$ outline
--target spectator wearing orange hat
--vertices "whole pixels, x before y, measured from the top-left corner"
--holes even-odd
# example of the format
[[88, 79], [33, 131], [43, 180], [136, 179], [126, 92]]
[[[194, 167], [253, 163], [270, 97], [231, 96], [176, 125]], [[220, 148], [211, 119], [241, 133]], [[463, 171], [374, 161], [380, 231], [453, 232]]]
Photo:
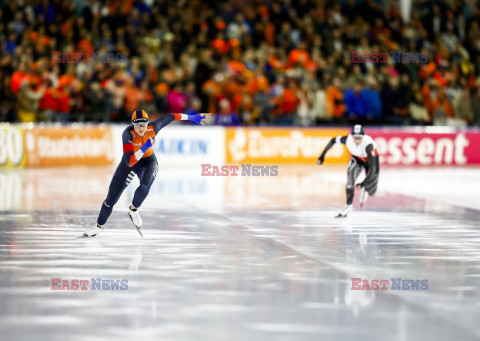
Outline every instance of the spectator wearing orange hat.
[[226, 42], [225, 37], [223, 32], [218, 32], [217, 35], [216, 39], [214, 39], [211, 43], [211, 47], [214, 53], [218, 55], [222, 55], [227, 53], [229, 49], [229, 44]]
[[154, 90], [154, 96], [155, 102], [157, 109], [160, 113], [167, 113], [168, 111], [168, 103], [167, 98], [169, 90], [169, 87], [167, 83], [158, 83]]

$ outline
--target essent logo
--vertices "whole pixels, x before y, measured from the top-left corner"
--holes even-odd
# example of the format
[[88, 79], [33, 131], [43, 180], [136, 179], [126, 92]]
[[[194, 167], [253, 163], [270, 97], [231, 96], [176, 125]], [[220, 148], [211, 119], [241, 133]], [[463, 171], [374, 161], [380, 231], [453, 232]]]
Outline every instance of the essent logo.
[[443, 135], [440, 137], [428, 137], [428, 135], [402, 137], [396, 136], [391, 138], [383, 137], [374, 137], [378, 152], [381, 156], [381, 162], [384, 164], [389, 164], [393, 165], [400, 164], [408, 165], [413, 164], [429, 165], [450, 164], [454, 164], [461, 165], [466, 164], [468, 160], [465, 154], [465, 149], [470, 143], [464, 134], [460, 133], [455, 135]]

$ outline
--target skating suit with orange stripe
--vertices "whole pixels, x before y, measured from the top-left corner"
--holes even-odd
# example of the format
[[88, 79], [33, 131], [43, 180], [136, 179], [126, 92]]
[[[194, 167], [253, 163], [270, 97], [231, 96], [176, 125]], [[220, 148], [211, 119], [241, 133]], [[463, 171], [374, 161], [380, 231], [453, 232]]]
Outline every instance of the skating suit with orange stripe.
[[113, 207], [119, 199], [122, 193], [136, 175], [140, 181], [140, 185], [135, 191], [132, 203], [135, 207], [139, 208], [147, 196], [156, 176], [158, 168], [158, 164], [149, 138], [154, 138], [160, 130], [174, 120], [181, 120], [180, 114], [171, 114], [149, 123], [145, 135], [141, 138], [135, 131], [133, 125], [128, 126], [124, 131], [122, 135], [123, 145], [123, 157], [115, 172], [110, 184], [107, 196], [101, 208], [97, 223], [101, 225], [105, 224], [112, 211]]
[[[122, 135], [123, 147], [123, 154], [122, 159], [115, 172], [110, 184], [107, 196], [102, 206], [96, 223], [103, 226], [112, 212], [113, 207], [119, 199], [122, 193], [137, 174], [140, 184], [135, 191], [132, 202], [133, 206], [139, 208], [147, 196], [156, 176], [158, 168], [158, 164], [151, 144], [150, 139], [155, 137], [161, 129], [170, 123], [175, 120], [186, 120], [190, 119], [198, 123], [201, 121], [200, 115], [171, 114], [149, 123], [145, 135], [142, 137], [135, 132], [133, 125], [128, 126], [124, 131]], [[132, 117], [138, 117], [136, 111]], [[146, 112], [144, 116], [146, 119]]]
[[[127, 154], [131, 156], [128, 159], [128, 165], [131, 167], [135, 165], [139, 161], [144, 158], [150, 157], [153, 153], [153, 149], [150, 145], [145, 147], [145, 151], [146, 152], [142, 153], [141, 147], [145, 145], [149, 140], [151, 138], [155, 138], [156, 134], [152, 121], [152, 124], [149, 124], [145, 133], [143, 137], [139, 136], [135, 131], [133, 125], [126, 128], [122, 136], [123, 144], [123, 148], [124, 158], [127, 159]], [[131, 154], [128, 152], [134, 152]]]
[[135, 174], [139, 175], [138, 171], [143, 167], [155, 168], [154, 174], [156, 175], [157, 161], [149, 138], [155, 138], [155, 137], [161, 129], [173, 121], [179, 118], [177, 114], [171, 114], [157, 120], [153, 121], [148, 124], [146, 132], [143, 137], [140, 136], [135, 132], [133, 124], [128, 126], [124, 131], [122, 135], [123, 149], [123, 155], [122, 160], [118, 166], [114, 176], [116, 177], [125, 179], [127, 186]]

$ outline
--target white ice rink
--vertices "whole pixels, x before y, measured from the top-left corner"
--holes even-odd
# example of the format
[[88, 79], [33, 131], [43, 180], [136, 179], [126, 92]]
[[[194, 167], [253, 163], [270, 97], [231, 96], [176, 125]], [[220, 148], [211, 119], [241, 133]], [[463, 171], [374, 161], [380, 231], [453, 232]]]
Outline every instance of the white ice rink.
[[[0, 340], [6, 340], [281, 340], [480, 340], [480, 168], [382, 168], [378, 194], [361, 211], [355, 198], [355, 209], [347, 219], [332, 218], [344, 204], [345, 167], [281, 167], [277, 177], [201, 177], [201, 168], [167, 167], [160, 165], [160, 170], [149, 196], [140, 210], [144, 223], [142, 240], [125, 213], [137, 183], [132, 183], [118, 203], [102, 234], [94, 238], [78, 238], [84, 227], [95, 222], [113, 172], [111, 168], [0, 170]], [[388, 280], [428, 280], [428, 290], [392, 290], [390, 283], [387, 290], [352, 290], [352, 278]], [[52, 290], [52, 278], [89, 280], [88, 290]], [[128, 281], [128, 290], [91, 290], [91, 278]]]

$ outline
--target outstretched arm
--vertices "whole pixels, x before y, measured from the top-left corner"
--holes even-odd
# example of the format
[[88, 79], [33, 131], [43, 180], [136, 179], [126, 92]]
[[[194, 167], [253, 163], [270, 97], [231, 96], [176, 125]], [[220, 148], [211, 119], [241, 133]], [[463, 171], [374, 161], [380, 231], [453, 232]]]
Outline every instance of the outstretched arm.
[[193, 115], [188, 115], [180, 113], [173, 113], [175, 114], [170, 114], [151, 122], [153, 126], [156, 135], [163, 127], [164, 127], [173, 121], [180, 120], [189, 120], [199, 124], [204, 125], [205, 124], [201, 121], [204, 119], [212, 116], [212, 114], [206, 113], [199, 114]]
[[319, 157], [317, 161], [318, 164], [323, 164], [326, 153], [332, 148], [335, 143], [340, 143], [345, 144], [347, 139], [347, 136], [338, 136], [336, 137], [331, 139], [325, 148], [322, 153]]

